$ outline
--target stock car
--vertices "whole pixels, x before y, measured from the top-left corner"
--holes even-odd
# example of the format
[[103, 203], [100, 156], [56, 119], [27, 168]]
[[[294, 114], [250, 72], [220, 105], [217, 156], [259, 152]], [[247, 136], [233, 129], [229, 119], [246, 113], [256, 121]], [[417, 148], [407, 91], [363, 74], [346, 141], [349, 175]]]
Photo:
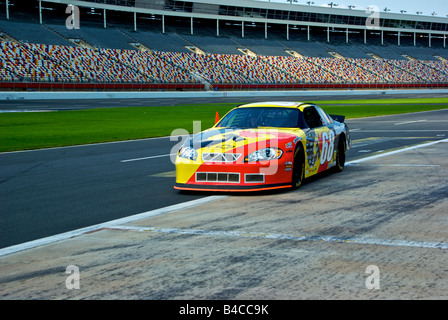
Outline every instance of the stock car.
[[340, 172], [344, 169], [346, 154], [351, 145], [349, 130], [344, 116], [330, 116], [320, 107], [312, 103], [292, 102], [284, 101], [280, 102], [265, 102], [245, 104], [231, 110], [222, 119], [218, 119], [212, 128], [187, 137], [178, 151], [176, 158], [176, 180], [174, 188], [178, 190], [219, 191], [235, 192], [267, 190], [285, 188], [299, 188], [307, 178], [329, 169]]

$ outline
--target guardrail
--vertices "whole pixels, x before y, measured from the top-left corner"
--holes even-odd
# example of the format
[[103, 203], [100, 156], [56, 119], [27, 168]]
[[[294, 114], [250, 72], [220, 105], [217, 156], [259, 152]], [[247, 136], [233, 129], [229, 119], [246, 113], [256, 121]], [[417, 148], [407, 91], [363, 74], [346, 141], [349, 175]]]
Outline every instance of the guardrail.
[[123, 99], [180, 98], [238, 97], [258, 96], [273, 97], [291, 96], [304, 97], [318, 94], [323, 96], [336, 95], [346, 95], [349, 91], [351, 95], [382, 94], [440, 93], [448, 94], [448, 83], [432, 84], [346, 84], [222, 84], [215, 84], [212, 91], [205, 91], [203, 84], [129, 84], [93, 83], [47, 83], [25, 82], [0, 82], [0, 100], [46, 100], [69, 99]]

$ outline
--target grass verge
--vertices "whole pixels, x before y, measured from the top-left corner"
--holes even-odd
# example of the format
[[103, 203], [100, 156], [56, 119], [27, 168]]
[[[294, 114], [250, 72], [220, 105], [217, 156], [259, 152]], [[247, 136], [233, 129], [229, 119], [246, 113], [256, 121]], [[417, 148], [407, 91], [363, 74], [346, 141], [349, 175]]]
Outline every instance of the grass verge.
[[[74, 111], [42, 112], [28, 113], [0, 113], [0, 152], [56, 147], [115, 141], [139, 139], [153, 137], [168, 136], [176, 129], [180, 128], [193, 132], [193, 121], [201, 121], [202, 130], [208, 128], [214, 124], [215, 112], [219, 112], [220, 117], [240, 103], [227, 103], [225, 104], [199, 104], [168, 107], [136, 107], [102, 108]], [[448, 108], [448, 98], [430, 98], [426, 99], [388, 99], [366, 100], [344, 100], [320, 101], [316, 103], [330, 114], [339, 114], [344, 115], [348, 118], [354, 118], [435, 110]]]

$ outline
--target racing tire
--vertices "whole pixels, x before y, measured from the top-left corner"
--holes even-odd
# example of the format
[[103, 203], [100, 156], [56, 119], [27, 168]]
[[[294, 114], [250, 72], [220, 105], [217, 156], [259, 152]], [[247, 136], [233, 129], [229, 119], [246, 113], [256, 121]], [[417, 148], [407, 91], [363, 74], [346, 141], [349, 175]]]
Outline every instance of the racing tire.
[[303, 150], [300, 147], [296, 149], [294, 158], [292, 176], [292, 180], [291, 184], [293, 189], [297, 189], [301, 187], [302, 186], [305, 179], [305, 159]]
[[346, 144], [345, 137], [341, 136], [339, 140], [338, 147], [336, 155], [336, 166], [334, 167], [334, 171], [340, 173], [338, 172], [342, 172], [345, 166], [346, 156]]

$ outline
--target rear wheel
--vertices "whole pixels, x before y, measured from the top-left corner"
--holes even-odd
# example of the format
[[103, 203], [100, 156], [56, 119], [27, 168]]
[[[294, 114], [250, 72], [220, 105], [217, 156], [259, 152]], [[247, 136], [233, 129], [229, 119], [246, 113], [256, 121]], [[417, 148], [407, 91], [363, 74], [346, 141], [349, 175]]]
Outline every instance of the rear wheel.
[[296, 149], [295, 153], [293, 166], [292, 181], [292, 187], [293, 189], [297, 189], [301, 187], [305, 178], [305, 160], [303, 151], [300, 147]]
[[346, 144], [345, 137], [341, 136], [339, 140], [337, 152], [336, 157], [336, 165], [334, 170], [337, 172], [342, 172], [344, 168], [346, 159]]

